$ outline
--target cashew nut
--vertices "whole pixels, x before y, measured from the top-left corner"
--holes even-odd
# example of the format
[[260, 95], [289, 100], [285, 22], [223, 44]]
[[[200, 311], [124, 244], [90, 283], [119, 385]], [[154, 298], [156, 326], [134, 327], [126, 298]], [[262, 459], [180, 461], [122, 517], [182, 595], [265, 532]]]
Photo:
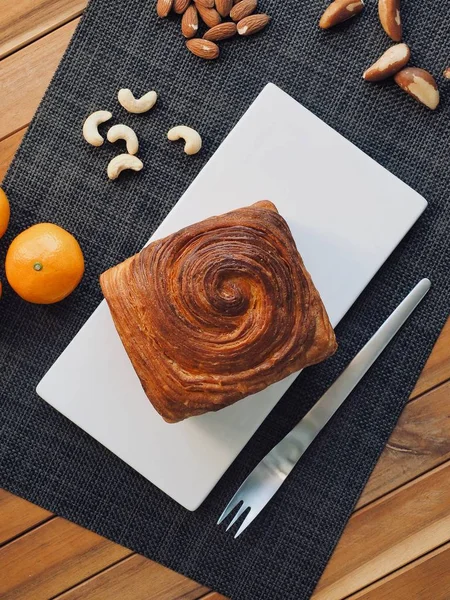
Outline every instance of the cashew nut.
[[154, 90], [148, 92], [140, 98], [136, 99], [130, 89], [120, 89], [118, 93], [118, 100], [122, 107], [126, 109], [128, 112], [138, 114], [146, 112], [154, 106], [157, 100], [157, 94]]
[[108, 141], [112, 143], [116, 142], [118, 140], [124, 140], [126, 143], [127, 152], [132, 155], [136, 154], [139, 148], [139, 144], [137, 136], [133, 129], [126, 125], [122, 124], [118, 124], [113, 126], [108, 130], [107, 137]]
[[95, 112], [88, 116], [83, 125], [83, 136], [88, 143], [94, 146], [100, 146], [104, 143], [104, 138], [99, 134], [98, 129], [99, 124], [107, 121], [112, 118], [111, 112], [103, 110]]
[[107, 168], [107, 172], [109, 179], [113, 180], [117, 179], [120, 174], [123, 170], [130, 169], [135, 171], [139, 171], [143, 168], [143, 164], [141, 160], [135, 156], [128, 154], [122, 154], [113, 158], [109, 163]]
[[202, 141], [201, 137], [197, 131], [189, 127], [185, 126], [176, 126], [169, 130], [167, 134], [168, 139], [172, 141], [178, 140], [181, 138], [185, 140], [185, 145], [184, 150], [186, 154], [191, 155], [196, 154], [201, 149], [202, 145]]

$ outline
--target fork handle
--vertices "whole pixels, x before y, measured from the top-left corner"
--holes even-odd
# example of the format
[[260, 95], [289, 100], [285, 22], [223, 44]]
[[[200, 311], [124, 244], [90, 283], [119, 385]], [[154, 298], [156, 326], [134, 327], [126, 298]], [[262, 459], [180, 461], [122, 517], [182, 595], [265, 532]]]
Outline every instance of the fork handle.
[[282, 478], [286, 477], [319, 433], [333, 416], [396, 334], [430, 289], [431, 284], [428, 279], [422, 279], [393, 312], [378, 330], [353, 359], [342, 373], [319, 400], [295, 427], [272, 450], [263, 460], [269, 468], [276, 471]]

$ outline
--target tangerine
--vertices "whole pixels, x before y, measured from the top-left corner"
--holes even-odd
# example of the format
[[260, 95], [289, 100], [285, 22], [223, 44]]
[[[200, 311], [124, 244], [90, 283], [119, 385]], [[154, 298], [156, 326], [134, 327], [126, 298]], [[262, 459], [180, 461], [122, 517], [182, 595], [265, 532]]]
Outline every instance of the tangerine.
[[40, 223], [29, 228], [18, 235], [12, 242], [7, 252], [5, 264], [6, 276], [10, 285], [20, 297], [29, 302], [40, 304], [52, 304], [65, 298], [77, 287], [84, 273], [84, 260], [81, 248], [74, 236], [62, 228], [52, 223]]
[[8, 199], [4, 190], [0, 188], [0, 239], [4, 235], [7, 229], [9, 223], [10, 215], [10, 205]]

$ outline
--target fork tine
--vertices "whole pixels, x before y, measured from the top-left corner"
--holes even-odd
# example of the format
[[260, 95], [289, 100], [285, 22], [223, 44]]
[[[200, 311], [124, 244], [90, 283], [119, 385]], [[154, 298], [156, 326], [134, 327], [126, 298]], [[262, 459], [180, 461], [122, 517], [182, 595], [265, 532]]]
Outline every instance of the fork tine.
[[242, 500], [239, 493], [241, 489], [239, 489], [232, 498], [219, 518], [217, 525], [220, 525], [223, 521], [238, 505]]
[[244, 501], [243, 503], [235, 515], [230, 523], [226, 529], [227, 532], [235, 523], [245, 511], [246, 510], [248, 509], [248, 505], [247, 507]]
[[247, 514], [240, 526], [235, 536], [233, 537], [236, 539], [252, 522], [258, 515], [260, 513], [261, 509], [257, 510], [250, 508], [250, 510]]

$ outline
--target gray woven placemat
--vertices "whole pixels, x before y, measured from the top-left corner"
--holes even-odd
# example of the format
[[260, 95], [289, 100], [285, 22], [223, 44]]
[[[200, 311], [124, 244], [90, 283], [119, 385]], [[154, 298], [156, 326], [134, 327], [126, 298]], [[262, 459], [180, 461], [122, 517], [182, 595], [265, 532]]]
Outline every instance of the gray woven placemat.
[[[34, 306], [21, 301], [7, 289], [0, 309], [0, 485], [30, 500], [164, 564], [237, 600], [309, 598], [449, 312], [450, 140], [447, 87], [440, 108], [435, 114], [417, 105], [392, 84], [370, 85], [361, 81], [362, 70], [390, 44], [377, 22], [375, 1], [369, 2], [363, 15], [330, 33], [320, 32], [315, 24], [326, 3], [316, 0], [310, 2], [263, 0], [259, 2], [274, 18], [265, 34], [224, 44], [220, 61], [207, 64], [185, 52], [177, 20], [158, 21], [151, 2], [139, 0], [93, 0], [70, 46], [3, 184], [12, 202], [13, 220], [0, 257], [13, 236], [34, 222], [51, 220], [74, 232], [86, 254], [87, 272], [79, 289], [67, 300], [55, 306]], [[184, 510], [36, 396], [35, 385], [100, 301], [98, 274], [139, 249], [267, 81], [273, 81], [426, 197], [430, 206], [338, 328], [340, 350], [332, 360], [304, 372], [263, 425], [202, 507], [194, 514]], [[319, 439], [256, 523], [237, 541], [214, 525], [228, 497], [259, 460], [307, 410], [412, 286], [425, 275], [435, 284], [428, 297]], [[139, 176], [125, 175], [112, 186], [105, 180], [104, 167], [116, 151], [109, 143], [95, 151], [82, 140], [79, 129], [87, 113], [106, 107], [137, 129], [148, 166]], [[411, 44], [415, 63], [439, 74], [448, 58], [446, 44], [450, 5], [410, 2], [404, 6], [405, 35]], [[205, 132], [205, 152], [186, 161], [178, 146], [164, 141], [168, 127], [186, 121]], [[125, 85], [140, 93], [156, 87], [160, 94], [158, 108], [143, 117], [128, 116], [115, 102], [116, 91]]]

